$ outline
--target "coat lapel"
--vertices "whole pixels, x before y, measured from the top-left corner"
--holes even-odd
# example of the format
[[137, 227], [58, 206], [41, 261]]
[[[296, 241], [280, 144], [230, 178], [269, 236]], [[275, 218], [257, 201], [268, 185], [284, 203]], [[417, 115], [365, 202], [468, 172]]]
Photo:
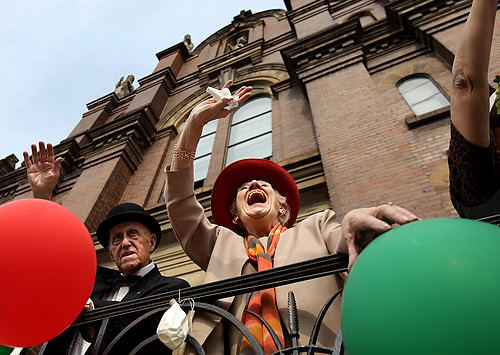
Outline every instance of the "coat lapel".
[[154, 286], [157, 282], [161, 275], [156, 265], [152, 270], [142, 277], [142, 280], [136, 286], [132, 287], [122, 301], [127, 301], [135, 299], [140, 297], [146, 291]]

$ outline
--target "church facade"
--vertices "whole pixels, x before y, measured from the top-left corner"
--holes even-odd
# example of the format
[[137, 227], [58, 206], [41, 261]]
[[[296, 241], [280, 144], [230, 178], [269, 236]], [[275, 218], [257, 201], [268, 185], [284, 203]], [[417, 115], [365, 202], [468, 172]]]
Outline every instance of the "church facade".
[[[197, 197], [210, 217], [210, 190], [219, 172], [230, 162], [247, 157], [269, 158], [281, 165], [295, 177], [301, 196], [301, 208], [298, 220], [329, 207], [337, 212], [339, 220], [351, 209], [378, 205], [390, 201], [406, 208], [423, 218], [457, 216], [449, 200], [447, 176], [447, 154], [450, 126], [449, 101], [451, 86], [451, 67], [459, 36], [470, 10], [471, 0], [382, 0], [284, 0], [285, 10], [270, 10], [258, 13], [243, 10], [229, 24], [195, 46], [187, 39], [156, 54], [159, 62], [150, 75], [139, 79], [137, 88], [132, 87], [133, 76], [119, 81], [115, 91], [87, 104], [88, 110], [67, 138], [55, 146], [56, 155], [64, 157], [62, 176], [56, 189], [54, 200], [73, 211], [86, 225], [92, 234], [111, 207], [121, 202], [134, 202], [143, 206], [160, 221], [163, 236], [161, 245], [152, 256], [164, 275], [182, 277], [194, 285], [201, 283], [204, 274], [184, 254], [174, 237], [163, 200], [164, 169], [170, 161], [174, 144], [192, 108], [209, 97], [205, 90], [207, 86], [220, 87], [229, 79], [234, 80], [234, 90], [243, 85], [252, 86], [254, 95], [243, 107], [224, 119], [213, 122], [205, 128], [195, 160], [195, 185]], [[0, 204], [31, 196], [24, 166], [14, 170], [15, 156], [0, 160]], [[490, 66], [490, 78], [500, 71], [499, 40], [500, 30], [497, 22]], [[114, 266], [106, 252], [96, 243], [98, 262], [106, 266]]]

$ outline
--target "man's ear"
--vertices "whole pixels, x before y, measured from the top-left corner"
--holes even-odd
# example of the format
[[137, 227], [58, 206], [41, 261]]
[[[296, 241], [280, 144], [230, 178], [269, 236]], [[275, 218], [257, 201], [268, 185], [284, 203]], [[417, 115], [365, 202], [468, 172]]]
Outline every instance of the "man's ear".
[[109, 246], [108, 244], [108, 252], [112, 260], [114, 261], [114, 258], [110, 247]]
[[150, 252], [152, 252], [154, 250], [156, 243], [157, 238], [155, 234], [151, 234], [150, 239], [150, 244], [151, 242], [150, 248]]

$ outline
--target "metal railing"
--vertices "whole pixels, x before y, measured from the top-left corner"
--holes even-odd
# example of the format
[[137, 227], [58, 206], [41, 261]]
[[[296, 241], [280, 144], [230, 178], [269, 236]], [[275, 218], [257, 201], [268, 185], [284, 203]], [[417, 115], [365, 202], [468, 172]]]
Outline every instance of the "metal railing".
[[[164, 293], [97, 309], [82, 314], [70, 328], [76, 329], [88, 325], [98, 325], [98, 330], [91, 349], [91, 354], [115, 354], [120, 343], [126, 342], [135, 345], [130, 354], [140, 353], [159, 338], [153, 329], [148, 336], [141, 338], [131, 337], [135, 329], [143, 327], [147, 324], [154, 325], [155, 330], [160, 317], [169, 307], [169, 300], [174, 299], [194, 299], [194, 310], [210, 313], [220, 317], [231, 324], [248, 339], [256, 354], [265, 354], [253, 336], [241, 321], [225, 310], [209, 303], [219, 299], [250, 293], [256, 291], [321, 277], [347, 271], [348, 256], [344, 254], [335, 254], [311, 260], [220, 281]], [[317, 338], [323, 318], [331, 305], [342, 290], [340, 290], [327, 301], [318, 315], [311, 334], [309, 344], [299, 346], [297, 341], [299, 332], [296, 306], [293, 293], [289, 293], [288, 311], [289, 315], [288, 324], [292, 346], [284, 349], [274, 336], [278, 351], [274, 354], [324, 353], [343, 355], [342, 337], [340, 329], [332, 347], [328, 348], [316, 345]], [[123, 322], [120, 330], [111, 337], [107, 337], [110, 321], [125, 317], [128, 321]], [[192, 346], [197, 354], [204, 354], [202, 347], [193, 337], [188, 336], [185, 342]], [[482, 221], [500, 226], [500, 214], [480, 219]], [[41, 347], [40, 355], [46, 355], [47, 342]], [[188, 304], [181, 307], [186, 311], [191, 308]], [[165, 353], [170, 353], [169, 349], [164, 347]]]
[[[92, 347], [91, 354], [112, 354], [116, 352], [120, 344], [126, 341], [130, 347], [131, 341], [135, 346], [130, 353], [134, 354], [144, 350], [150, 344], [159, 338], [154, 331], [145, 338], [141, 339], [129, 336], [146, 324], [153, 323], [155, 329], [162, 314], [170, 307], [169, 303], [170, 299], [193, 299], [195, 310], [209, 313], [221, 317], [232, 325], [248, 339], [256, 354], [264, 354], [257, 341], [240, 320], [225, 310], [209, 303], [213, 301], [227, 297], [240, 295], [260, 290], [289, 284], [343, 272], [347, 271], [348, 256], [344, 254], [337, 254], [288, 265], [242, 276], [147, 297], [100, 308], [82, 314], [70, 328], [76, 329], [87, 326], [99, 326]], [[339, 291], [327, 301], [318, 315], [308, 345], [298, 346], [298, 330], [297, 312], [293, 293], [289, 293], [289, 325], [292, 347], [283, 348], [278, 341], [276, 354], [322, 353], [335, 354], [341, 354], [340, 337], [332, 348], [317, 346], [316, 342], [323, 318], [331, 305], [341, 291]], [[109, 329], [110, 321], [120, 318], [129, 319], [127, 326], [123, 325], [121, 330], [110, 338], [106, 336]], [[189, 336], [185, 341], [192, 346], [198, 354], [204, 354], [202, 347], [193, 337]], [[47, 343], [42, 346], [40, 354], [46, 354]], [[190, 309], [190, 305], [183, 305], [184, 311]], [[165, 353], [171, 352], [165, 346]]]

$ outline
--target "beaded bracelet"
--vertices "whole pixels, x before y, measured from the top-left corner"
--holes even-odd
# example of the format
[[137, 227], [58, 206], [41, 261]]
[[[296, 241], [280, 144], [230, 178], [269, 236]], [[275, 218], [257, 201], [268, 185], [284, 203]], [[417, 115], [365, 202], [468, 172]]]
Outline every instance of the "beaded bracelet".
[[173, 152], [173, 157], [188, 161], [193, 161], [195, 157], [196, 151], [192, 151], [184, 150], [180, 148], [176, 145], [174, 145]]

